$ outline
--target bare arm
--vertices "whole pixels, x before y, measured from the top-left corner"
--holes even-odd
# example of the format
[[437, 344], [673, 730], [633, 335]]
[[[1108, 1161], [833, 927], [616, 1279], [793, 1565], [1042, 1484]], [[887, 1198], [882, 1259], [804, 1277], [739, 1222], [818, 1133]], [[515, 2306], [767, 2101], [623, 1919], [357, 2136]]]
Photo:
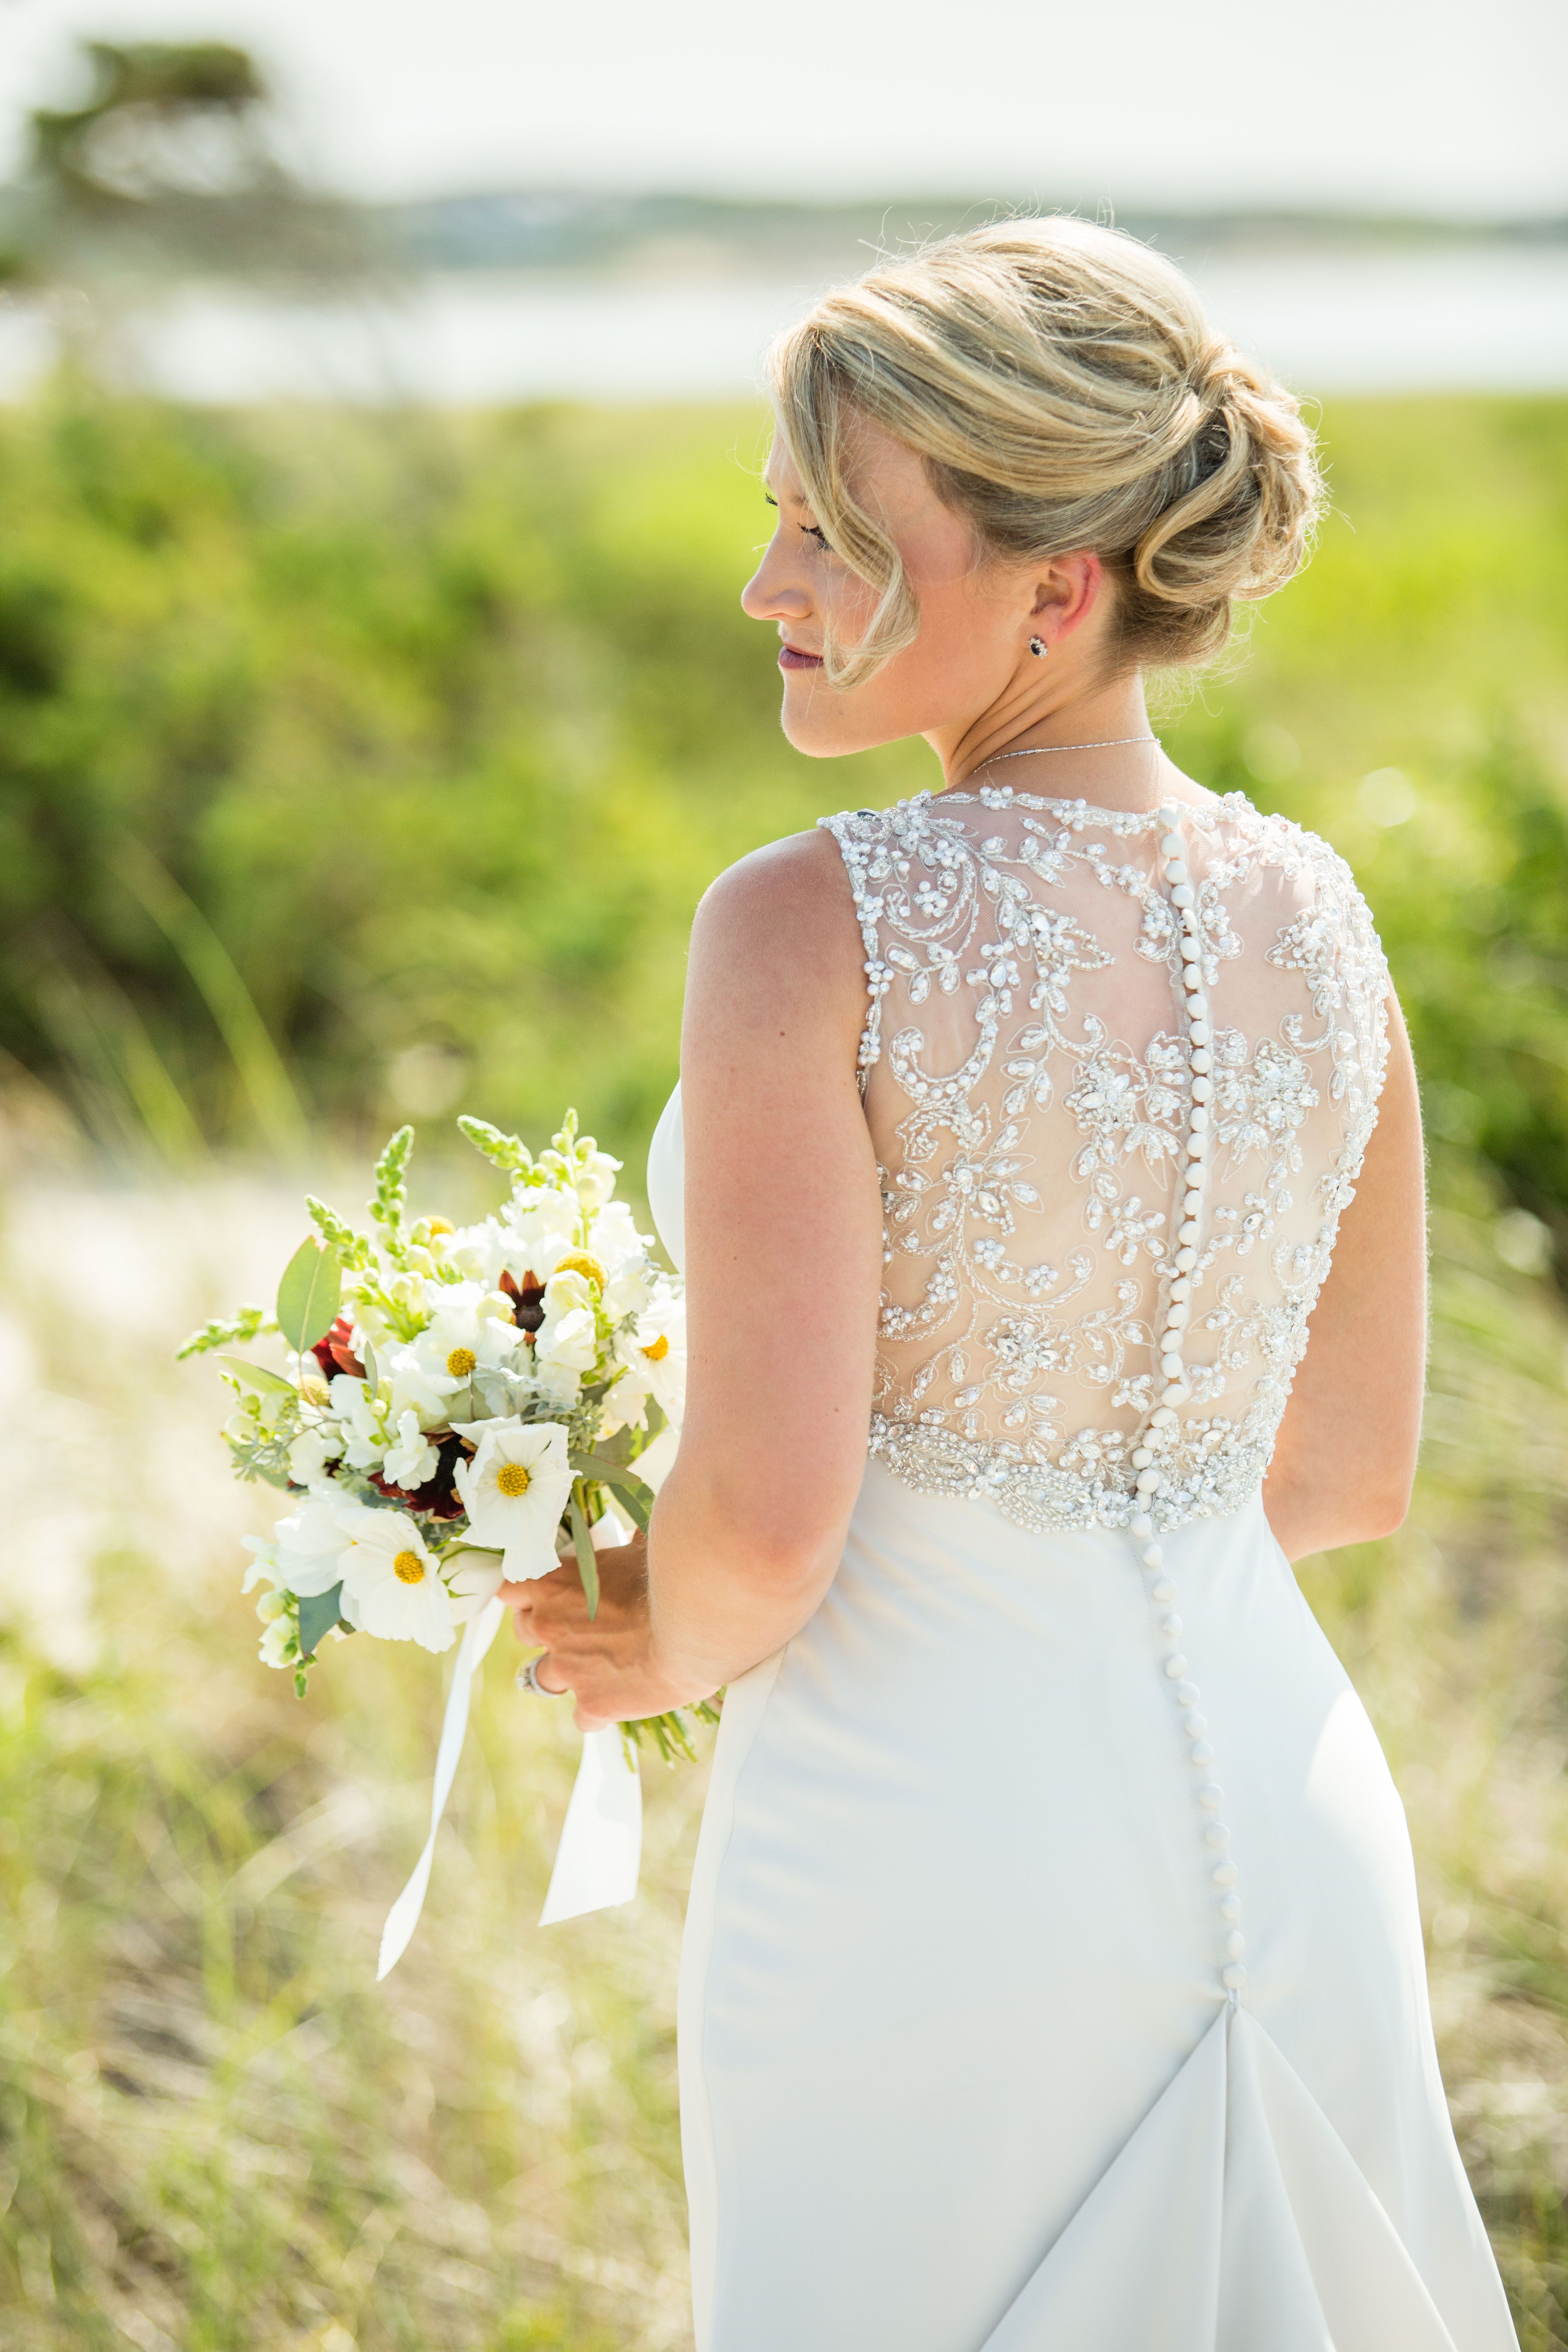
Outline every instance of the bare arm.
[[1387, 1534], [1402, 1523], [1408, 1507], [1418, 1444], [1426, 1361], [1426, 1255], [1425, 1170], [1415, 1075], [1403, 1020], [1391, 998], [1389, 1058], [1378, 1118], [1352, 1201], [1342, 1215], [1331, 1268], [1310, 1319], [1309, 1348], [1298, 1371], [1264, 1488], [1265, 1507], [1273, 1530], [1289, 1559]]
[[689, 1384], [679, 1453], [653, 1512], [645, 1573], [640, 1549], [604, 1556], [605, 1605], [590, 1626], [569, 1574], [508, 1590], [523, 1637], [548, 1644], [542, 1679], [574, 1689], [584, 1727], [650, 1714], [704, 1696], [778, 1649], [809, 1617], [835, 1572], [865, 1467], [881, 1260], [881, 1213], [876, 1165], [856, 1083], [857, 1045], [866, 1001], [861, 947], [841, 863], [831, 839], [818, 833], [788, 840], [742, 861], [707, 893], [694, 925], [682, 1045]]

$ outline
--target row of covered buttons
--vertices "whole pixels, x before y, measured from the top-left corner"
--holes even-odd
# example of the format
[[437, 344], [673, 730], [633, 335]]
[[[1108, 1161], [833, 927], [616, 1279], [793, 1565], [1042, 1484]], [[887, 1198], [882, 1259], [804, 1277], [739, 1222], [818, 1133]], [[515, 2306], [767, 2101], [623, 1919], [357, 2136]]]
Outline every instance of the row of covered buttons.
[[1149, 1600], [1160, 1612], [1160, 1632], [1169, 1644], [1163, 1668], [1182, 1714], [1191, 1762], [1205, 1777], [1196, 1790], [1198, 1805], [1210, 1816], [1204, 1830], [1205, 1842], [1217, 1856], [1211, 1876], [1218, 1891], [1226, 1958], [1220, 1976], [1227, 1993], [1237, 1999], [1247, 1984], [1237, 1866], [1229, 1856], [1230, 1830], [1218, 1817], [1225, 1794], [1209, 1775], [1215, 1759], [1198, 1687], [1188, 1676], [1188, 1661], [1179, 1646], [1184, 1623], [1173, 1609], [1177, 1595], [1148, 1506], [1163, 1486], [1156, 1455], [1171, 1440], [1178, 1423], [1177, 1407], [1187, 1400], [1184, 1345], [1191, 1313], [1192, 1275], [1196, 1264], [1210, 1149], [1213, 1033], [1201, 962], [1199, 919], [1176, 807], [1167, 805], [1159, 812], [1165, 832], [1159, 845], [1166, 884], [1179, 919], [1178, 941], [1192, 1076], [1184, 1184], [1164, 1324], [1157, 1348], [1164, 1386], [1143, 1442], [1132, 1453], [1139, 1505], [1130, 1526], [1149, 1579]]

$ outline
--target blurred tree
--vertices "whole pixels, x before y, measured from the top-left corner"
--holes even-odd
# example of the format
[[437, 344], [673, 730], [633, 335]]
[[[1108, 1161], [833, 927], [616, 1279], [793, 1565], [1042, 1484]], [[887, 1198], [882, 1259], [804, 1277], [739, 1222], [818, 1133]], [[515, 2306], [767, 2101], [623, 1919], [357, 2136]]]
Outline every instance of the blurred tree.
[[28, 166], [4, 209], [8, 275], [33, 282], [192, 268], [340, 278], [362, 271], [367, 257], [363, 228], [354, 209], [307, 188], [279, 153], [268, 85], [247, 51], [216, 40], [190, 43], [90, 41], [81, 47], [89, 85], [79, 105], [33, 110]]

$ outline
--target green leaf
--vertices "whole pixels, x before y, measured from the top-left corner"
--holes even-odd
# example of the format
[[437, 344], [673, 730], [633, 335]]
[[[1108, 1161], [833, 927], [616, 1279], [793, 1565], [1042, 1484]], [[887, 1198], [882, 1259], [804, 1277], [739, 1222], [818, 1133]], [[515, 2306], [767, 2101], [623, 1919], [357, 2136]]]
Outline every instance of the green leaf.
[[284, 1339], [302, 1355], [327, 1333], [338, 1315], [342, 1292], [342, 1264], [337, 1251], [307, 1238], [286, 1267], [279, 1286], [277, 1309], [279, 1325]]
[[225, 1354], [216, 1359], [247, 1384], [263, 1393], [281, 1393], [293, 1397], [299, 1392], [291, 1381], [267, 1368], [255, 1365], [241, 1358]]
[[306, 1657], [311, 1657], [327, 1633], [341, 1621], [341, 1582], [323, 1594], [300, 1597], [298, 1603], [300, 1653]]
[[574, 1489], [570, 1503], [570, 1521], [583, 1589], [590, 1619], [596, 1617], [599, 1597], [599, 1584], [597, 1565], [589, 1526], [580, 1496], [580, 1489]]
[[569, 1455], [570, 1466], [575, 1473], [609, 1487], [626, 1506], [640, 1529], [647, 1531], [654, 1498], [654, 1491], [623, 1466], [595, 1454], [574, 1453]]

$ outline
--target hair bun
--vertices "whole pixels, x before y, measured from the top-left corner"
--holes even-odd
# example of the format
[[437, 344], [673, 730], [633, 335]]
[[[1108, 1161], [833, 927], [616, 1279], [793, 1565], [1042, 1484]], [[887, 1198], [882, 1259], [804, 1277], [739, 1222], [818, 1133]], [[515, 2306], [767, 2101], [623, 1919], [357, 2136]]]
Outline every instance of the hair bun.
[[1173, 263], [1124, 234], [1059, 217], [992, 224], [879, 264], [855, 284], [827, 296], [769, 354], [779, 423], [828, 538], [879, 594], [871, 627], [852, 656], [826, 647], [833, 682], [855, 684], [915, 635], [919, 614], [896, 547], [855, 495], [849, 453], [856, 415], [869, 416], [924, 458], [940, 496], [972, 522], [982, 548], [1008, 560], [1032, 562], [1081, 549], [1099, 553], [1119, 592], [1120, 654], [1128, 664], [1192, 664], [1217, 654], [1229, 635], [1233, 601], [1258, 599], [1284, 583], [1301, 562], [1322, 496], [1312, 438], [1292, 394], [1209, 326], [1193, 288]]

